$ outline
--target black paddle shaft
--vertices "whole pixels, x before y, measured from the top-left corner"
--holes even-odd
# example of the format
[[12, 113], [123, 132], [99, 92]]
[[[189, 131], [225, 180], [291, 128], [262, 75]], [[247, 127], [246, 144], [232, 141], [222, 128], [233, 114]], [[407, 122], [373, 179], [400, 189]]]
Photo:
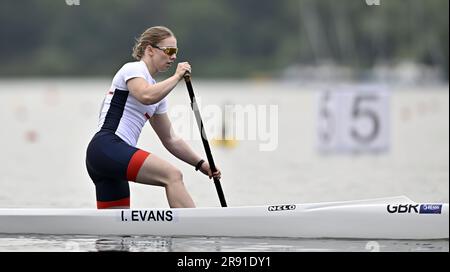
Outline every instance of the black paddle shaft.
[[[200, 132], [203, 144], [206, 154], [212, 173], [217, 171], [211, 151], [209, 143], [205, 132], [203, 123], [199, 109], [196, 100], [191, 81], [191, 76], [187, 73], [184, 77], [189, 94], [191, 102], [191, 107], [194, 112], [195, 116]], [[225, 198], [219, 179], [214, 177], [214, 182], [220, 201], [222, 207], [227, 207]]]

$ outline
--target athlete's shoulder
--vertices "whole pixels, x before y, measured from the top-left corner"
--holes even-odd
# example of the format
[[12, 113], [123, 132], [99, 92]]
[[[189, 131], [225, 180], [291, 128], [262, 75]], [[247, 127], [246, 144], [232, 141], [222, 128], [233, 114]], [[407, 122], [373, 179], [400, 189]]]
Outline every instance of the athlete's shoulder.
[[140, 77], [147, 78], [148, 74], [147, 68], [146, 67], [144, 63], [140, 61], [137, 61], [133, 62], [128, 62], [123, 65], [118, 71], [116, 75], [121, 77], [125, 79], [126, 82], [129, 78], [136, 77]]
[[123, 65], [119, 70], [124, 70], [137, 69], [141, 69], [145, 68], [145, 67], [141, 61], [135, 61], [131, 62], [128, 62]]

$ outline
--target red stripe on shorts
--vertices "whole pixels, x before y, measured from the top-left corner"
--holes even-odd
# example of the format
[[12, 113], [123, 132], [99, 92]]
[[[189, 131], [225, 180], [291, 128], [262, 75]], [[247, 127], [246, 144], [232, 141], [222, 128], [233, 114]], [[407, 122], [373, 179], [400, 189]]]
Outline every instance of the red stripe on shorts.
[[127, 180], [130, 181], [135, 181], [139, 171], [146, 158], [151, 154], [147, 152], [142, 150], [137, 150], [133, 155], [128, 165], [127, 172]]
[[129, 197], [118, 200], [112, 201], [97, 201], [97, 209], [106, 209], [114, 207], [120, 207], [118, 206], [125, 207], [130, 207], [130, 197]]

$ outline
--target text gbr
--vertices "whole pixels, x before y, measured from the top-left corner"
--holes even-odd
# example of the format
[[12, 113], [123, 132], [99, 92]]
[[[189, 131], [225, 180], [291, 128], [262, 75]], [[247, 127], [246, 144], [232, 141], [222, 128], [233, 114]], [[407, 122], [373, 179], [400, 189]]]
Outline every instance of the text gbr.
[[442, 208], [442, 204], [399, 204], [397, 205], [387, 205], [387, 211], [390, 213], [410, 213], [429, 214], [441, 214]]

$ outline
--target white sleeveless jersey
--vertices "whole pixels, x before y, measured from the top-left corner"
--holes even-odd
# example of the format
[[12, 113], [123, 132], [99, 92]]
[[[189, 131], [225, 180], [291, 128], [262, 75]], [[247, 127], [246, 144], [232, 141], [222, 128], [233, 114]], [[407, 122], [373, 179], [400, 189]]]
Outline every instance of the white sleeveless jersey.
[[105, 97], [100, 111], [99, 118], [98, 131], [103, 130], [109, 130], [113, 132], [130, 145], [136, 146], [142, 128], [148, 119], [155, 114], [161, 114], [166, 113], [168, 109], [166, 97], [157, 103], [150, 105], [145, 105], [139, 102], [128, 90], [126, 82], [131, 79], [137, 77], [144, 78], [150, 84], [155, 84], [156, 82], [151, 76], [144, 62], [140, 61], [126, 63], [116, 74], [113, 78], [111, 87]]

